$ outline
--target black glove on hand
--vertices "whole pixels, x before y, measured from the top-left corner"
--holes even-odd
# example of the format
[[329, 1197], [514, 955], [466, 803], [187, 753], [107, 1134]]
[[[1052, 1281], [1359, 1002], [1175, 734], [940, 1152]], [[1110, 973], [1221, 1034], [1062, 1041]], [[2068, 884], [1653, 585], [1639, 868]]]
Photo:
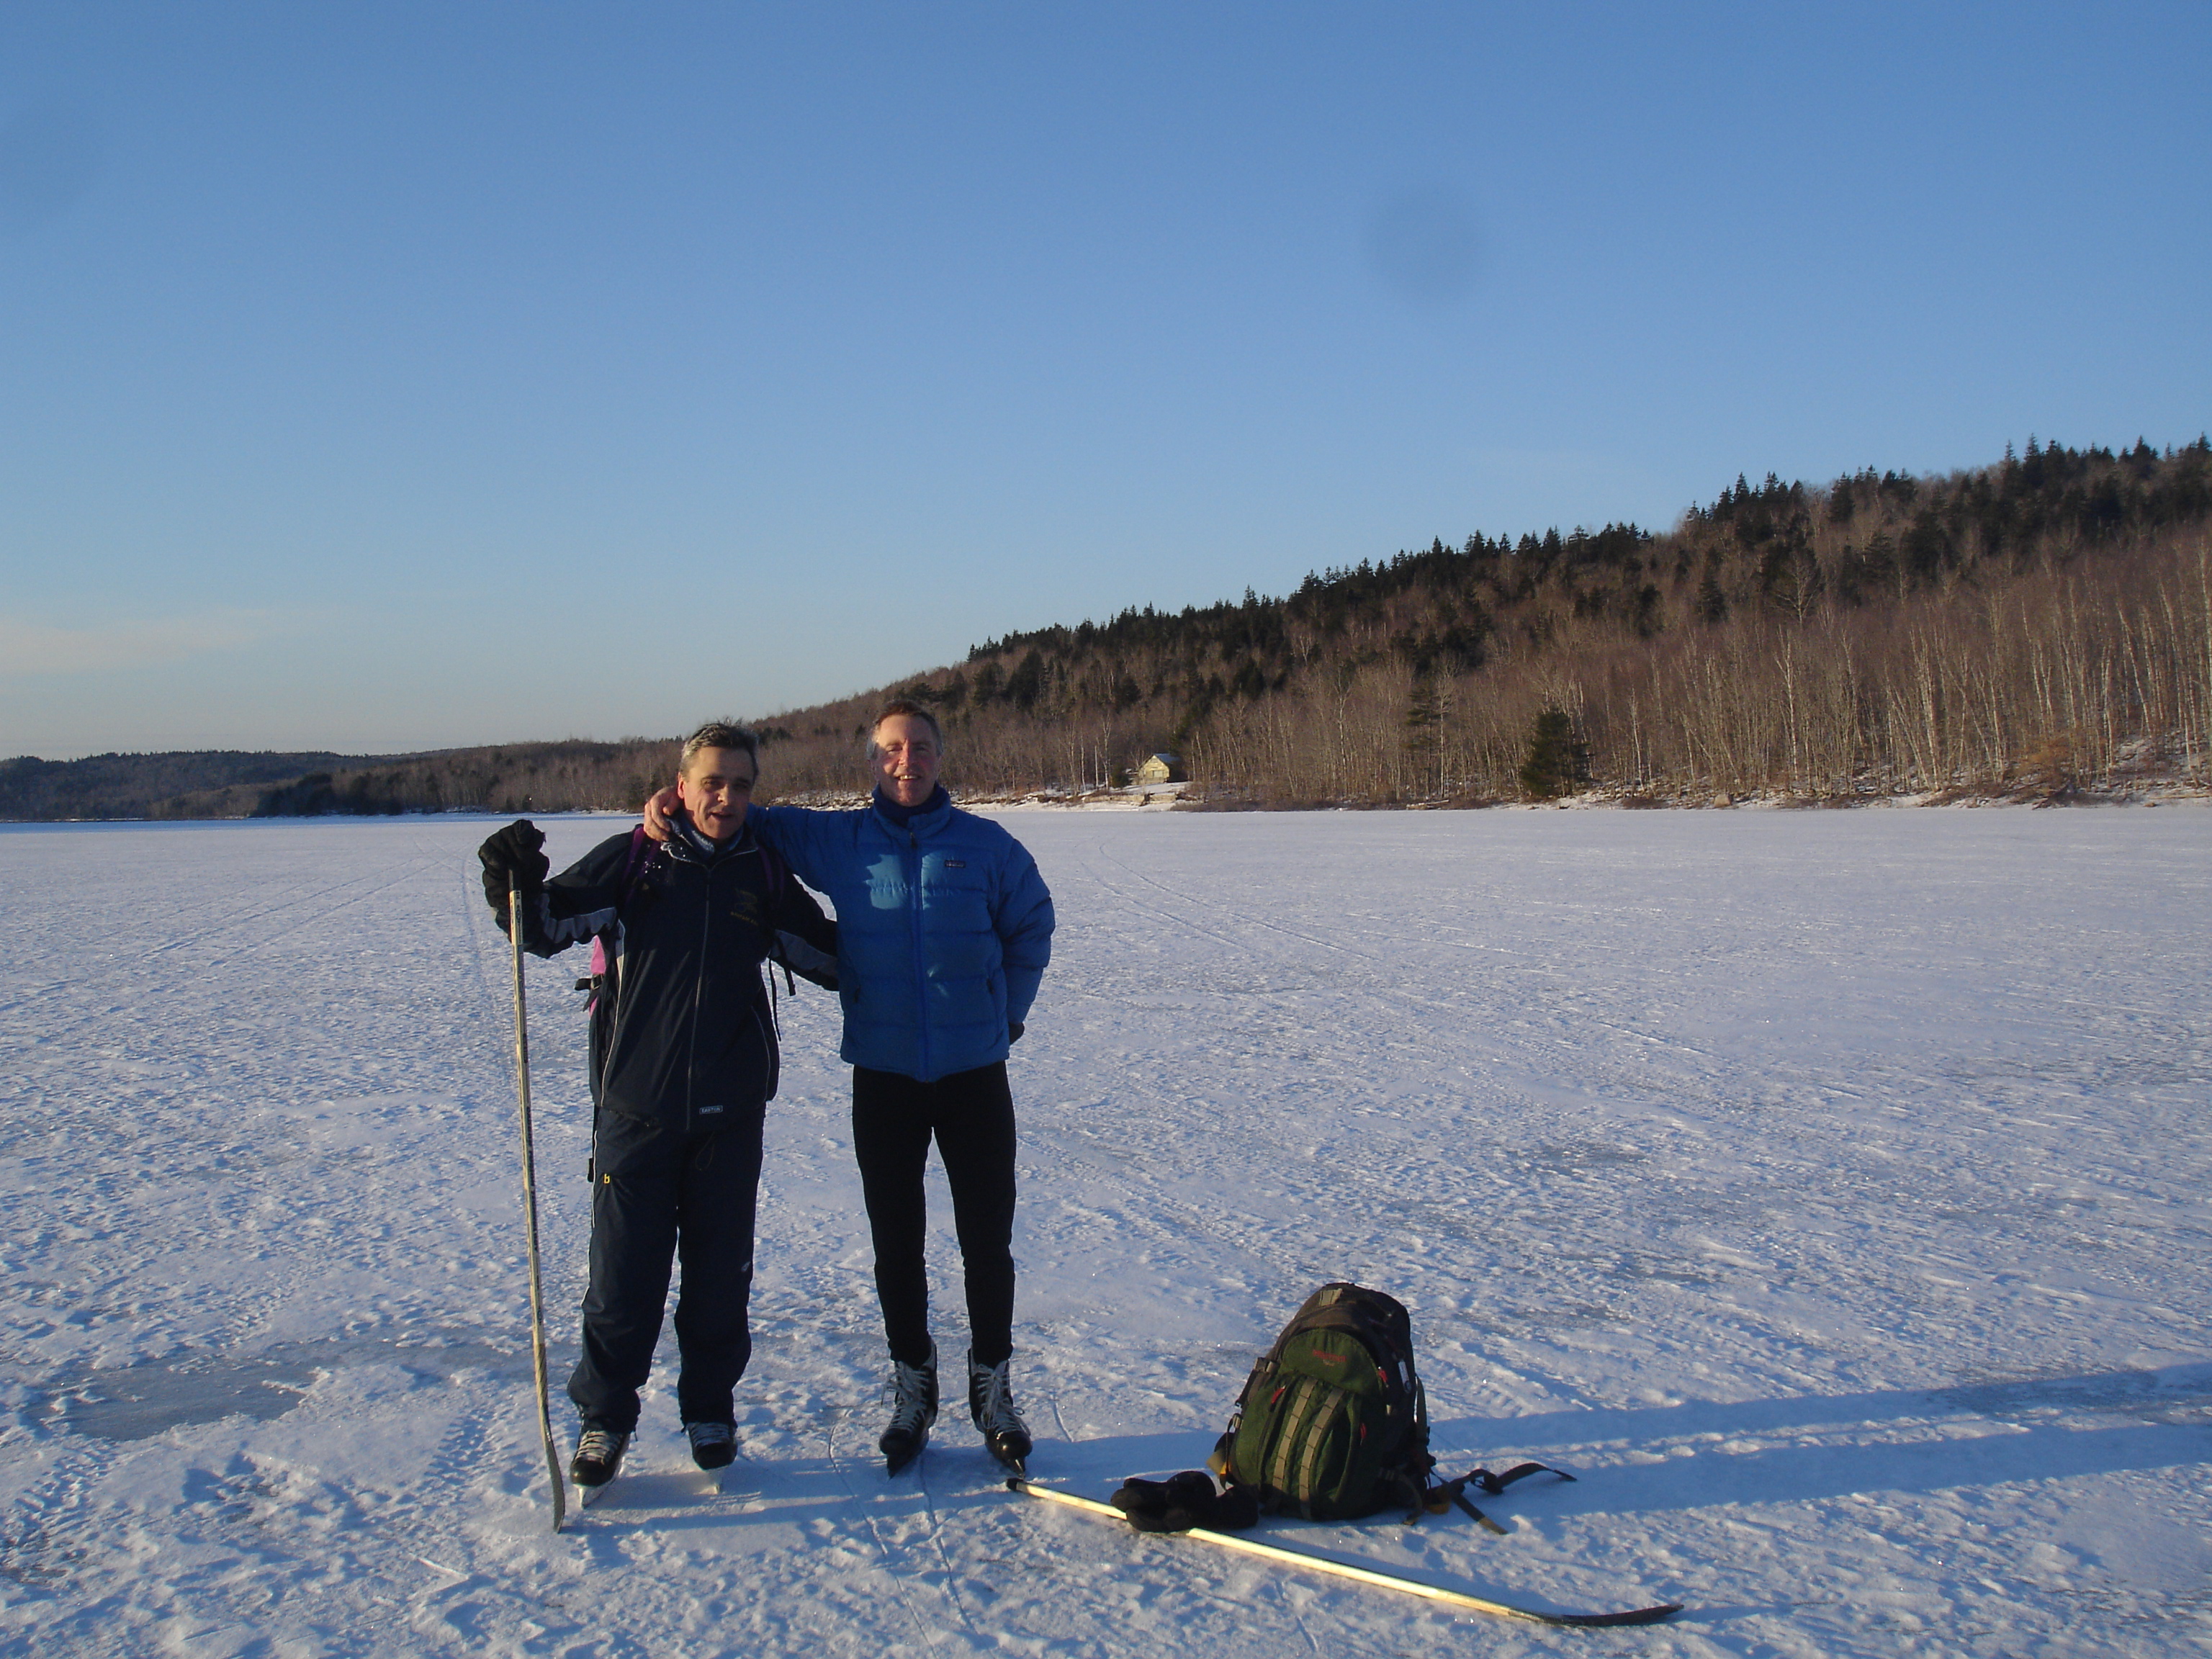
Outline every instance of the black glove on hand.
[[518, 820], [492, 835], [480, 846], [478, 857], [483, 867], [483, 884], [487, 901], [504, 922], [507, 913], [509, 886], [518, 888], [526, 895], [535, 895], [542, 887], [550, 867], [542, 851], [544, 836], [530, 820]]
[[1182, 1532], [1195, 1527], [1216, 1530], [1240, 1530], [1254, 1525], [1259, 1517], [1256, 1498], [1249, 1490], [1239, 1486], [1218, 1487], [1213, 1476], [1204, 1471], [1183, 1471], [1164, 1483], [1131, 1478], [1109, 1499], [1115, 1507], [1122, 1510], [1134, 1529], [1146, 1532]]
[[1009, 1046], [1020, 1041], [1025, 1031], [1025, 1025], [1023, 1022], [1013, 1021], [1009, 1023]]

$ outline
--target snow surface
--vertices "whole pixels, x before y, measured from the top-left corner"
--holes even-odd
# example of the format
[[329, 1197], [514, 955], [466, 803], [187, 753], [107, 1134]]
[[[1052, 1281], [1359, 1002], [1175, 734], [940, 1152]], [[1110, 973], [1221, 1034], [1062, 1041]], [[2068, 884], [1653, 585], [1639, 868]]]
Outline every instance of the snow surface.
[[[1581, 1632], [1509, 1624], [1158, 1539], [1009, 1495], [956, 1409], [915, 1477], [887, 1482], [875, 1457], [884, 1364], [829, 998], [787, 1001], [786, 1091], [770, 1115], [754, 1364], [738, 1395], [742, 1456], [718, 1496], [689, 1465], [660, 1374], [629, 1475], [556, 1539], [531, 1405], [505, 955], [477, 886], [481, 819], [14, 829], [0, 833], [4, 1234], [0, 1234], [0, 1648], [44, 1654], [1159, 1654], [2142, 1655], [2212, 1652], [2211, 1013], [2212, 811], [1900, 813], [1009, 814], [1055, 890], [1058, 954], [1013, 1069], [1023, 1127], [1017, 1387], [1040, 1434], [1036, 1474], [1102, 1497], [1126, 1474], [1198, 1465], [1256, 1350], [1315, 1285], [1356, 1277], [1409, 1303], [1447, 1468], [1529, 1455], [1579, 1473], [1489, 1501], [1510, 1537], [1454, 1519], [1318, 1528], [1271, 1522], [1269, 1535], [1553, 1611], [1686, 1601], [1668, 1626]], [[531, 970], [556, 1379], [573, 1358], [586, 1225], [575, 954]], [[618, 823], [553, 819], [551, 852], [572, 858]], [[963, 1346], [957, 1279], [939, 1273], [939, 1339]], [[935, 1176], [935, 1267], [956, 1261]]]

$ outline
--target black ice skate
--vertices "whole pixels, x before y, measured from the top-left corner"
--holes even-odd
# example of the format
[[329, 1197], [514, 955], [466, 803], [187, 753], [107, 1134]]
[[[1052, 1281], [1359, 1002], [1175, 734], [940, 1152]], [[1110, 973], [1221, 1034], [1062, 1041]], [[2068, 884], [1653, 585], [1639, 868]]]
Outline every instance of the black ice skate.
[[629, 1440], [629, 1435], [588, 1425], [583, 1426], [569, 1471], [570, 1478], [578, 1489], [580, 1502], [588, 1506], [616, 1475]]
[[1012, 1401], [1009, 1374], [1010, 1359], [988, 1367], [975, 1361], [971, 1352], [969, 1361], [969, 1401], [971, 1418], [995, 1459], [1018, 1474], [1025, 1474], [1025, 1461], [1034, 1447], [1031, 1435]]
[[720, 1422], [693, 1421], [684, 1425], [694, 1461], [702, 1470], [715, 1471], [726, 1468], [734, 1459], [736, 1447], [733, 1425]]
[[925, 1364], [916, 1367], [894, 1358], [893, 1406], [890, 1423], [879, 1440], [879, 1449], [885, 1457], [888, 1474], [896, 1475], [921, 1453], [939, 1411], [938, 1357], [933, 1342]]

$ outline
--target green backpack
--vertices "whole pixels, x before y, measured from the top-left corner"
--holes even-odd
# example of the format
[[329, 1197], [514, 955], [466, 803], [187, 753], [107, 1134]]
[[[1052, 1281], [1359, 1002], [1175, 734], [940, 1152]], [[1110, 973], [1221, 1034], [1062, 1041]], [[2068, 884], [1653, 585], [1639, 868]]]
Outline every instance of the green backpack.
[[1395, 1505], [1417, 1515], [1426, 1506], [1431, 1457], [1425, 1396], [1414, 1368], [1409, 1315], [1389, 1295], [1348, 1283], [1331, 1283], [1309, 1297], [1248, 1377], [1229, 1426], [1209, 1462], [1225, 1480], [1252, 1490], [1263, 1510], [1324, 1521], [1355, 1519]]

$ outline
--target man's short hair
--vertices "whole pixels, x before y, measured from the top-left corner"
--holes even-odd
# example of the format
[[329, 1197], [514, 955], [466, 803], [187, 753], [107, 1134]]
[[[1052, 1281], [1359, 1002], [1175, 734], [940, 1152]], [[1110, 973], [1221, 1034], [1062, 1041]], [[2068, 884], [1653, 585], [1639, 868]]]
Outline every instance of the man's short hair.
[[908, 698], [896, 698], [884, 704], [876, 714], [869, 727], [868, 750], [872, 757], [877, 753], [874, 734], [884, 720], [893, 717], [904, 716], [920, 720], [929, 727], [940, 755], [945, 748], [942, 729], [934, 714], [920, 703]]
[[740, 750], [750, 758], [756, 779], [759, 773], [758, 739], [753, 732], [732, 721], [713, 720], [701, 725], [684, 742], [679, 760], [679, 774], [686, 775], [696, 756], [706, 749]]

